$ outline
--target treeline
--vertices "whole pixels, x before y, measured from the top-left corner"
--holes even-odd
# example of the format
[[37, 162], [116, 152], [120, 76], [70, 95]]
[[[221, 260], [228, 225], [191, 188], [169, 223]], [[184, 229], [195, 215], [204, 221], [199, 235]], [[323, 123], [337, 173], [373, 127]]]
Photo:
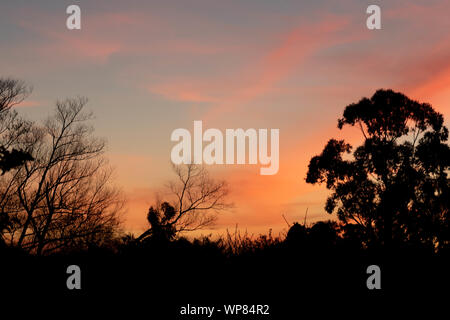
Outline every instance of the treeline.
[[[379, 90], [371, 97], [347, 106], [337, 126], [359, 126], [364, 142], [355, 149], [343, 140], [330, 139], [321, 153], [311, 159], [305, 181], [314, 184], [324, 183], [332, 192], [325, 205], [326, 211], [337, 215], [338, 221], [321, 221], [311, 225], [293, 224], [285, 235], [275, 236], [269, 231], [266, 235], [252, 236], [235, 230], [221, 236], [193, 238], [188, 233], [214, 224], [218, 213], [234, 206], [227, 201], [228, 189], [226, 182], [214, 180], [202, 166], [174, 166], [175, 180], [169, 184], [164, 196], [148, 209], [148, 229], [139, 235], [125, 233], [122, 224], [124, 197], [112, 180], [112, 172], [104, 156], [105, 141], [94, 136], [90, 121], [93, 115], [85, 111], [86, 98], [59, 100], [52, 115], [42, 122], [26, 120], [12, 108], [30, 95], [31, 88], [18, 80], [1, 78], [0, 85], [0, 269], [2, 285], [10, 294], [27, 292], [71, 295], [144, 297], [153, 307], [194, 301], [210, 302], [252, 299], [257, 302], [276, 301], [295, 307], [300, 292], [313, 299], [344, 297], [343, 293], [366, 296], [377, 294], [368, 292], [366, 282], [368, 265], [381, 267], [383, 292], [427, 292], [448, 287], [449, 252], [450, 150], [443, 116], [426, 103], [419, 103], [391, 90]], [[76, 264], [82, 271], [82, 290], [76, 292], [66, 290], [67, 268]], [[177, 318], [175, 313], [166, 318]]]
[[[311, 306], [323, 303], [341, 303], [361, 301], [376, 303], [385, 302], [396, 297], [419, 297], [428, 292], [444, 291], [449, 284], [447, 251], [407, 245], [387, 251], [382, 247], [363, 246], [360, 241], [344, 231], [341, 225], [333, 221], [325, 221], [306, 226], [295, 223], [284, 236], [272, 236], [270, 232], [265, 235], [253, 236], [235, 231], [216, 239], [209, 237], [190, 239], [181, 236], [173, 239], [150, 237], [140, 241], [131, 235], [114, 238], [102, 243], [59, 251], [46, 256], [37, 256], [15, 248], [9, 248], [3, 251], [0, 272], [2, 276], [2, 287], [7, 289], [10, 294], [20, 293], [24, 290], [33, 295], [45, 294], [46, 299], [63, 299], [74, 302], [74, 297], [86, 298], [94, 302], [101, 298], [117, 303], [110, 311], [120, 307], [126, 300], [139, 309], [146, 309], [149, 314], [160, 313], [176, 319], [176, 310], [181, 304], [262, 303], [271, 305], [275, 319], [282, 319], [281, 314], [295, 314], [299, 304]], [[81, 268], [81, 290], [68, 290], [66, 286], [68, 275], [66, 271], [71, 264]], [[368, 290], [366, 282], [369, 276], [367, 270], [372, 264], [381, 268], [381, 290]]]
[[204, 167], [195, 165], [173, 166], [176, 179], [170, 183], [164, 197], [151, 206], [147, 214], [148, 229], [140, 235], [124, 235], [121, 224], [125, 198], [112, 181], [112, 170], [104, 156], [105, 141], [96, 137], [90, 124], [93, 115], [85, 110], [87, 100], [81, 97], [57, 101], [53, 114], [41, 122], [26, 120], [12, 108], [23, 101], [33, 91], [23, 81], [7, 78], [0, 78], [0, 203], [0, 246], [35, 255], [48, 255], [96, 249], [114, 252], [127, 252], [168, 247], [206, 247], [226, 257], [247, 255], [251, 253], [275, 251], [288, 247], [335, 250], [346, 248], [353, 250], [394, 250], [407, 248], [439, 254], [448, 250], [449, 245], [450, 151], [448, 144], [448, 130], [444, 125], [444, 118], [427, 103], [420, 103], [392, 90], [379, 90], [370, 98], [365, 98], [346, 107], [338, 125], [339, 129], [347, 125], [360, 127], [363, 143], [355, 149], [343, 140], [330, 139], [321, 154], [311, 158], [305, 182], [313, 184], [325, 184], [332, 192], [325, 205], [326, 212], [337, 214], [338, 222], [319, 222], [309, 227], [294, 223], [283, 240], [270, 234], [254, 238], [239, 234], [227, 235], [217, 240], [206, 238], [188, 241], [184, 237], [191, 231], [202, 229], [214, 223], [218, 213], [234, 206], [227, 201], [228, 183], [211, 178]]

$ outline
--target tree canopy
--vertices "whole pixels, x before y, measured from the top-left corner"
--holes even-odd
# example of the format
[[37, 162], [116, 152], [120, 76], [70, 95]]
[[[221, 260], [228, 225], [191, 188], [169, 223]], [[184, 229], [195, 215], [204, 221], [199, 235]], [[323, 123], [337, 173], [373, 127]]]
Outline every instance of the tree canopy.
[[431, 247], [435, 249], [448, 245], [448, 229], [449, 185], [448, 173], [450, 162], [450, 149], [447, 143], [448, 133], [442, 114], [436, 112], [430, 104], [417, 102], [400, 93], [389, 90], [379, 90], [370, 98], [364, 98], [347, 106], [338, 122], [339, 130], [347, 125], [359, 127], [364, 139], [363, 143], [355, 149], [343, 140], [330, 139], [320, 155], [312, 157], [309, 164], [306, 180], [310, 184], [323, 183], [333, 192], [327, 200], [325, 208], [328, 213], [336, 212], [340, 221], [350, 226], [356, 225], [361, 229], [365, 244], [383, 244], [389, 247], [406, 243]]

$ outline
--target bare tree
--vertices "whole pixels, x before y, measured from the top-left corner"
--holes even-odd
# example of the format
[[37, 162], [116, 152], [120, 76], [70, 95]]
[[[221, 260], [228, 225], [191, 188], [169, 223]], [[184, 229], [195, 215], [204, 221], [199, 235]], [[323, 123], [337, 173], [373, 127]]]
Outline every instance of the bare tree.
[[0, 78], [0, 112], [8, 110], [13, 106], [21, 103], [24, 99], [28, 97], [32, 90], [33, 89], [22, 81], [10, 78]]
[[167, 238], [183, 232], [192, 231], [204, 228], [213, 224], [216, 220], [218, 212], [231, 207], [231, 204], [226, 202], [226, 197], [228, 193], [228, 188], [225, 181], [217, 181], [211, 178], [206, 169], [202, 166], [191, 164], [174, 166], [172, 167], [178, 179], [168, 184], [169, 195], [170, 201], [157, 203], [155, 207], [151, 206], [147, 217], [151, 227], [136, 239], [141, 240], [162, 231]]
[[3, 174], [8, 171], [23, 164], [25, 161], [32, 160], [32, 157], [28, 154], [19, 149], [11, 148], [12, 143], [17, 140], [18, 136], [22, 135], [28, 128], [30, 124], [19, 117], [16, 111], [10, 108], [23, 101], [31, 93], [32, 88], [21, 81], [9, 78], [0, 78], [0, 169]]
[[42, 254], [57, 250], [62, 247], [83, 246], [101, 241], [113, 234], [119, 224], [119, 214], [122, 208], [123, 200], [120, 191], [110, 185], [112, 172], [103, 156], [105, 142], [92, 136], [93, 128], [87, 124], [93, 114], [82, 112], [87, 101], [84, 97], [56, 102], [56, 113], [42, 125], [31, 124], [24, 134], [20, 135], [12, 145], [20, 148], [33, 155], [34, 161], [27, 162], [22, 166], [12, 170], [3, 176], [0, 181], [1, 194], [0, 205], [2, 212], [8, 214], [11, 223], [4, 237], [9, 243], [38, 254]]
[[[2, 175], [14, 168], [21, 166], [27, 161], [33, 160], [30, 154], [18, 149], [12, 148], [13, 143], [17, 141], [19, 137], [29, 130], [30, 123], [20, 118], [15, 110], [11, 110], [11, 107], [23, 101], [31, 92], [31, 88], [21, 81], [9, 78], [0, 78], [0, 169]], [[0, 236], [10, 223], [9, 217], [5, 212], [0, 212]], [[3, 244], [2, 237], [0, 237], [0, 244]]]

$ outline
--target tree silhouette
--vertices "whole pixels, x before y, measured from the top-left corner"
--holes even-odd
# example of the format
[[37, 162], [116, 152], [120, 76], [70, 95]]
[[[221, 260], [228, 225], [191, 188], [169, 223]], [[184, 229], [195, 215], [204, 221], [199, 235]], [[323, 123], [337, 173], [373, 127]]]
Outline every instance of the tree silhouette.
[[204, 167], [192, 164], [174, 166], [173, 169], [178, 179], [168, 184], [169, 192], [169, 197], [173, 197], [171, 201], [162, 203], [150, 208], [147, 218], [151, 227], [136, 239], [140, 241], [151, 236], [155, 236], [162, 237], [161, 232], [165, 233], [164, 238], [170, 239], [182, 232], [198, 230], [214, 223], [216, 216], [214, 213], [230, 207], [230, 204], [226, 203], [225, 198], [228, 193], [227, 184], [223, 181], [216, 181], [210, 178], [208, 173]]
[[352, 146], [343, 140], [330, 139], [321, 154], [310, 159], [306, 180], [309, 183], [325, 183], [327, 188], [334, 191], [327, 200], [325, 208], [328, 213], [337, 212], [338, 218], [345, 224], [356, 224], [363, 232], [365, 244], [382, 244], [389, 248], [393, 246], [407, 243], [438, 249], [448, 245], [449, 225], [448, 207], [450, 197], [448, 171], [450, 163], [450, 148], [446, 142], [448, 138], [448, 130], [444, 125], [443, 116], [426, 103], [420, 103], [392, 90], [379, 90], [370, 98], [363, 98], [358, 103], [350, 104], [345, 108], [343, 116], [337, 123], [340, 130], [346, 125], [359, 126], [365, 141], [352, 152]]
[[176, 230], [175, 226], [171, 222], [176, 214], [175, 208], [167, 202], [163, 202], [159, 207], [154, 208], [153, 206], [149, 208], [149, 211], [147, 215], [147, 219], [151, 227], [147, 233], [143, 237], [151, 235], [152, 239], [156, 239], [160, 241], [172, 240], [176, 234]]
[[[18, 117], [17, 112], [11, 110], [12, 107], [20, 103], [31, 93], [32, 89], [23, 82], [15, 79], [7, 78], [0, 78], [0, 134], [1, 138], [0, 145], [0, 169], [3, 174], [8, 171], [21, 165], [27, 161], [33, 160], [30, 154], [18, 149], [13, 149], [9, 150], [15, 139], [27, 129], [28, 123]], [[14, 128], [14, 133], [10, 133], [12, 128]]]
[[[31, 93], [32, 89], [23, 82], [15, 79], [7, 78], [0, 78], [0, 164], [1, 176], [7, 172], [22, 165], [27, 161], [33, 160], [33, 158], [29, 153], [19, 149], [12, 148], [12, 146], [17, 140], [21, 136], [28, 130], [30, 123], [20, 118], [15, 110], [10, 110], [13, 106], [18, 104], [24, 100]], [[11, 222], [9, 215], [4, 212], [0, 212], [0, 235], [10, 226]], [[3, 237], [0, 237], [0, 242], [3, 242]]]
[[83, 111], [84, 107], [87, 102], [86, 98], [76, 98], [57, 102], [55, 114], [47, 119], [42, 125], [32, 123], [24, 133], [13, 142], [12, 146], [23, 150], [32, 155], [35, 160], [11, 170], [0, 178], [0, 207], [2, 214], [8, 217], [10, 223], [3, 237], [10, 244], [31, 252], [39, 254], [49, 253], [60, 248], [81, 247], [100, 242], [113, 235], [119, 223], [118, 217], [123, 203], [120, 192], [110, 184], [112, 172], [102, 155], [105, 147], [104, 141], [92, 136], [93, 128], [86, 123], [92, 118], [91, 114]]

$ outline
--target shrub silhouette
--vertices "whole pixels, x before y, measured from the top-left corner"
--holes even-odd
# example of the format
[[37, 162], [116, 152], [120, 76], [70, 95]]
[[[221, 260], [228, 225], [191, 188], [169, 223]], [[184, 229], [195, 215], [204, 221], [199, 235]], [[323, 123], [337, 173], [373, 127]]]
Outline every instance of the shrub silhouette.
[[295, 222], [290, 228], [288, 232], [285, 240], [287, 244], [297, 245], [304, 244], [306, 244], [305, 243], [307, 239], [307, 230], [305, 226]]
[[150, 225], [150, 229], [143, 233], [137, 240], [140, 241], [148, 241], [149, 239], [157, 241], [169, 241], [175, 238], [176, 232], [176, 228], [172, 222], [176, 214], [175, 208], [168, 203], [164, 201], [160, 206], [155, 208], [151, 206], [147, 215], [147, 219]]
[[311, 247], [312, 246], [324, 249], [328, 249], [332, 248], [336, 245], [338, 238], [338, 231], [337, 224], [332, 221], [319, 221], [310, 228], [308, 234]]

